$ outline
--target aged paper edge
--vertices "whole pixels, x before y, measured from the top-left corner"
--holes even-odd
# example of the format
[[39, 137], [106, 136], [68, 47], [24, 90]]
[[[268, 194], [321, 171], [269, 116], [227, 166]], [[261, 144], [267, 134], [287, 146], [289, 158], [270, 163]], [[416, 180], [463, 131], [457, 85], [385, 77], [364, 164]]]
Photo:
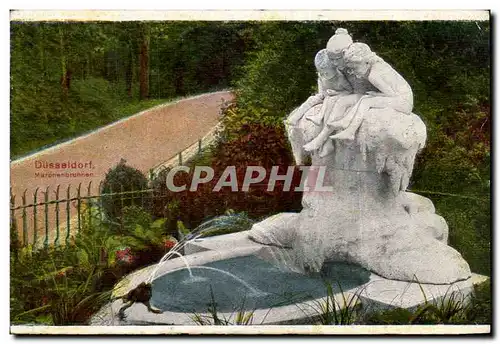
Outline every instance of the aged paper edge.
[[380, 325], [376, 326], [368, 325], [335, 326], [315, 325], [289, 325], [285, 326], [277, 325], [237, 326], [163, 326], [159, 325], [153, 326], [23, 326], [10, 326], [10, 334], [23, 335], [98, 335], [102, 334], [117, 335], [179, 335], [183, 334], [198, 335], [218, 334], [223, 335], [251, 335], [255, 334], [278, 335], [292, 334], [309, 335], [385, 335], [389, 334], [400, 335], [410, 335], [414, 334], [435, 335], [480, 334], [491, 334], [491, 325]]
[[339, 20], [343, 21], [354, 20], [466, 20], [470, 21], [483, 20], [489, 20], [490, 14], [488, 10], [167, 10], [44, 10], [11, 10], [10, 15], [10, 21], [142, 21], [149, 20], [162, 21], [175, 20], [179, 21], [186, 20], [221, 21], [241, 21], [256, 20], [260, 21], [283, 20], [305, 20], [309, 21], [324, 20]]
[[[163, 21], [203, 20], [208, 21], [246, 21], [299, 20], [313, 21], [322, 20], [356, 21], [369, 20], [415, 20], [419, 21], [434, 20], [454, 20], [483, 21], [491, 19], [489, 10], [169, 10], [43, 10], [11, 10], [10, 21], [144, 21], [148, 20]], [[491, 325], [362, 325], [340, 326], [306, 325], [210, 326], [164, 326], [160, 325], [142, 326], [38, 326], [12, 325], [9, 333], [16, 335], [159, 335], [180, 335], [184, 334], [197, 335], [256, 335], [260, 334], [273, 335], [295, 334], [302, 335], [413, 335], [491, 334]]]

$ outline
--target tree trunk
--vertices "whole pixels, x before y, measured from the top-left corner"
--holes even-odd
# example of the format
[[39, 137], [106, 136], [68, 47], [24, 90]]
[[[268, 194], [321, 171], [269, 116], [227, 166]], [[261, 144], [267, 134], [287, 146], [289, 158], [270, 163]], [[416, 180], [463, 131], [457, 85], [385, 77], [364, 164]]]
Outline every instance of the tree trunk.
[[148, 99], [149, 95], [149, 28], [145, 23], [143, 26], [142, 37], [140, 45], [140, 52], [139, 56], [140, 72], [139, 76], [140, 88], [140, 100]]
[[62, 91], [64, 97], [67, 97], [70, 86], [70, 78], [71, 78], [70, 74], [71, 74], [67, 67], [66, 55], [65, 51], [64, 40], [64, 35], [63, 31], [60, 27], [59, 30], [60, 45], [61, 63], [61, 68], [62, 74], [60, 82], [61, 83]]
[[39, 37], [38, 42], [40, 57], [40, 64], [42, 72], [42, 77], [45, 78], [46, 74], [46, 69], [44, 49], [45, 48], [44, 43], [44, 35], [43, 26], [40, 26], [39, 29], [39, 33], [38, 31]]
[[134, 65], [134, 53], [132, 48], [128, 48], [130, 49], [130, 55], [129, 53], [126, 69], [125, 75], [127, 92], [129, 98], [133, 98], [133, 85]]

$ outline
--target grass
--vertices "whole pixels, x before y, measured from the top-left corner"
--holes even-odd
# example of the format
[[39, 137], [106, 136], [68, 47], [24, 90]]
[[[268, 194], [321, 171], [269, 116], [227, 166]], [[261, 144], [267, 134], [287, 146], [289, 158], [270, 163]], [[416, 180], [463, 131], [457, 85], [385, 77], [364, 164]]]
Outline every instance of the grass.
[[207, 309], [207, 315], [198, 313], [194, 313], [192, 316], [193, 321], [198, 325], [202, 326], [207, 325], [222, 325], [226, 326], [231, 325], [252, 325], [254, 311], [245, 311], [245, 299], [243, 299], [239, 307], [236, 312], [227, 317], [219, 313], [217, 309], [217, 305], [213, 291], [212, 287], [210, 285], [210, 293], [211, 297], [210, 302]]
[[[485, 283], [475, 286], [472, 294], [467, 297], [457, 291], [449, 291], [441, 298], [435, 301], [429, 301], [422, 287], [421, 288], [425, 300], [423, 304], [412, 310], [397, 307], [380, 311], [363, 312], [363, 305], [359, 301], [360, 290], [354, 294], [346, 294], [339, 285], [340, 289], [339, 293], [334, 293], [331, 283], [325, 281], [326, 297], [322, 300], [314, 300], [311, 312], [307, 312], [308, 316], [307, 324], [322, 325], [391, 325], [440, 324], [491, 324], [492, 315], [491, 306], [491, 287], [489, 283]], [[217, 305], [213, 292], [210, 286], [211, 298], [206, 314], [193, 313], [192, 319], [198, 325], [252, 325], [255, 310], [251, 311], [245, 311], [245, 299], [242, 300], [241, 305], [229, 318], [218, 312]], [[299, 301], [294, 303], [306, 314], [306, 313]]]
[[491, 304], [491, 291], [489, 282], [474, 287], [474, 291], [468, 300], [461, 294], [454, 291], [445, 293], [443, 297], [436, 301], [431, 301], [425, 300], [424, 304], [420, 305], [414, 310], [399, 308], [395, 308], [364, 314], [359, 323], [370, 325], [403, 325], [426, 324], [472, 324], [476, 325], [483, 324], [491, 324], [492, 317]]
[[335, 296], [331, 283], [325, 283], [327, 295], [325, 301], [317, 301], [315, 302], [319, 320], [319, 324], [324, 325], [349, 325], [354, 322], [356, 315], [356, 311], [359, 307], [357, 294], [346, 296], [346, 293], [342, 289], [340, 283], [338, 283], [340, 290], [339, 294], [343, 297], [340, 303]]
[[138, 101], [138, 100], [131, 102], [119, 107], [117, 110], [118, 116], [114, 119], [116, 120], [130, 116], [138, 113], [144, 110], [149, 109], [158, 105], [169, 102], [172, 102], [180, 98], [174, 98], [170, 99], [153, 99]]
[[37, 152], [58, 144], [60, 144], [77, 137], [84, 135], [93, 131], [100, 127], [108, 125], [116, 121], [133, 115], [161, 104], [174, 101], [177, 97], [173, 99], [152, 99], [140, 101], [136, 100], [116, 108], [110, 117], [101, 117], [90, 122], [84, 120], [80, 121], [79, 125], [75, 127], [72, 133], [60, 133], [58, 137], [52, 137], [48, 139], [34, 139], [26, 140], [21, 147], [13, 147], [11, 150], [11, 160], [15, 160], [20, 158]]

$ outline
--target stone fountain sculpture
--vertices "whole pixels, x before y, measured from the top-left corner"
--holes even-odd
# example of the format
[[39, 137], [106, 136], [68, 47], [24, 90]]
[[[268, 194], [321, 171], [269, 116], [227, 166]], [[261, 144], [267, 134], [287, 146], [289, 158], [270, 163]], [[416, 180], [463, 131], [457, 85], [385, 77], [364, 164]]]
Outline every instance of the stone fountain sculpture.
[[[249, 232], [250, 239], [262, 244], [289, 248], [295, 263], [307, 271], [319, 271], [325, 261], [345, 261], [357, 264], [387, 279], [436, 284], [448, 284], [471, 277], [469, 265], [456, 250], [447, 245], [448, 227], [445, 220], [436, 214], [431, 200], [406, 191], [416, 155], [424, 146], [426, 139], [426, 127], [418, 115], [412, 113], [413, 95], [410, 86], [392, 67], [370, 50], [366, 44], [353, 42], [346, 29], [338, 29], [325, 48], [317, 54], [315, 61], [318, 72], [319, 92], [290, 114], [285, 122], [289, 139], [297, 165], [303, 164], [306, 157], [310, 157], [312, 166], [326, 166], [325, 185], [331, 186], [333, 191], [304, 191], [302, 202], [303, 210], [299, 213], [282, 213], [255, 224]], [[311, 182], [316, 176], [311, 172], [308, 177]]]
[[[171, 291], [160, 283], [153, 285], [153, 279], [187, 268], [190, 276], [187, 281], [194, 281], [191, 269], [217, 270], [219, 274], [228, 275], [226, 271], [203, 265], [232, 258], [252, 255], [295, 270], [318, 272], [326, 261], [342, 261], [359, 265], [384, 278], [370, 277], [369, 282], [362, 282], [364, 299], [379, 305], [397, 304], [406, 308], [423, 302], [420, 288], [426, 288], [430, 297], [447, 295], [450, 283], [467, 280], [455, 285], [459, 290], [470, 291], [474, 278], [467, 263], [456, 250], [447, 245], [448, 227], [445, 220], [437, 214], [429, 199], [407, 191], [415, 158], [426, 142], [426, 128], [419, 116], [413, 113], [413, 96], [411, 88], [401, 75], [363, 43], [354, 43], [346, 30], [338, 29], [325, 48], [317, 53], [315, 63], [318, 73], [318, 92], [291, 113], [284, 121], [297, 165], [302, 165], [310, 157], [312, 168], [307, 177], [308, 192], [304, 190], [301, 213], [281, 213], [255, 224], [249, 231], [196, 240], [202, 233], [180, 242], [156, 264], [142, 269], [127, 276], [115, 286], [113, 299], [94, 316], [92, 324], [192, 324], [191, 314], [181, 311], [153, 308], [150, 299], [156, 293], [157, 301]], [[267, 323], [297, 322], [304, 314], [296, 314], [296, 304], [281, 307], [257, 309], [254, 315]], [[323, 188], [315, 188], [317, 175], [323, 171]], [[412, 287], [394, 280], [432, 284]], [[200, 290], [206, 290], [207, 281], [200, 283]], [[238, 283], [246, 283], [237, 276], [231, 276]], [[185, 247], [185, 259], [178, 251]], [[168, 260], [174, 255], [180, 258]]]

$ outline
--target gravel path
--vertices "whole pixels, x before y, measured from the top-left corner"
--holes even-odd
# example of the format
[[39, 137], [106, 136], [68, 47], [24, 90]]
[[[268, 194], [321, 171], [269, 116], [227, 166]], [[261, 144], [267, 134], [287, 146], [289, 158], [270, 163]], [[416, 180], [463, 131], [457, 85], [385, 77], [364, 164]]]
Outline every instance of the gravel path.
[[[123, 157], [128, 164], [148, 174], [150, 168], [167, 160], [205, 135], [219, 120], [219, 110], [223, 100], [230, 100], [234, 98], [230, 92], [222, 91], [185, 99], [148, 110], [95, 131], [89, 134], [47, 149], [33, 155], [12, 162], [10, 167], [12, 192], [16, 197], [16, 205], [20, 205], [22, 193], [27, 189], [27, 204], [32, 203], [32, 196], [36, 188], [39, 187], [38, 202], [43, 201], [43, 191], [49, 186], [50, 199], [53, 199], [57, 185], [60, 185], [60, 198], [65, 198], [67, 186], [71, 184], [71, 189], [75, 189], [82, 182], [82, 194], [87, 195], [87, 185], [92, 182], [92, 194], [96, 194], [98, 185], [110, 168], [114, 167]], [[46, 167], [38, 168], [41, 163], [68, 163], [80, 164], [81, 168], [68, 169], [66, 170]], [[67, 172], [85, 174], [77, 176], [73, 175], [51, 176], [47, 175]]]

